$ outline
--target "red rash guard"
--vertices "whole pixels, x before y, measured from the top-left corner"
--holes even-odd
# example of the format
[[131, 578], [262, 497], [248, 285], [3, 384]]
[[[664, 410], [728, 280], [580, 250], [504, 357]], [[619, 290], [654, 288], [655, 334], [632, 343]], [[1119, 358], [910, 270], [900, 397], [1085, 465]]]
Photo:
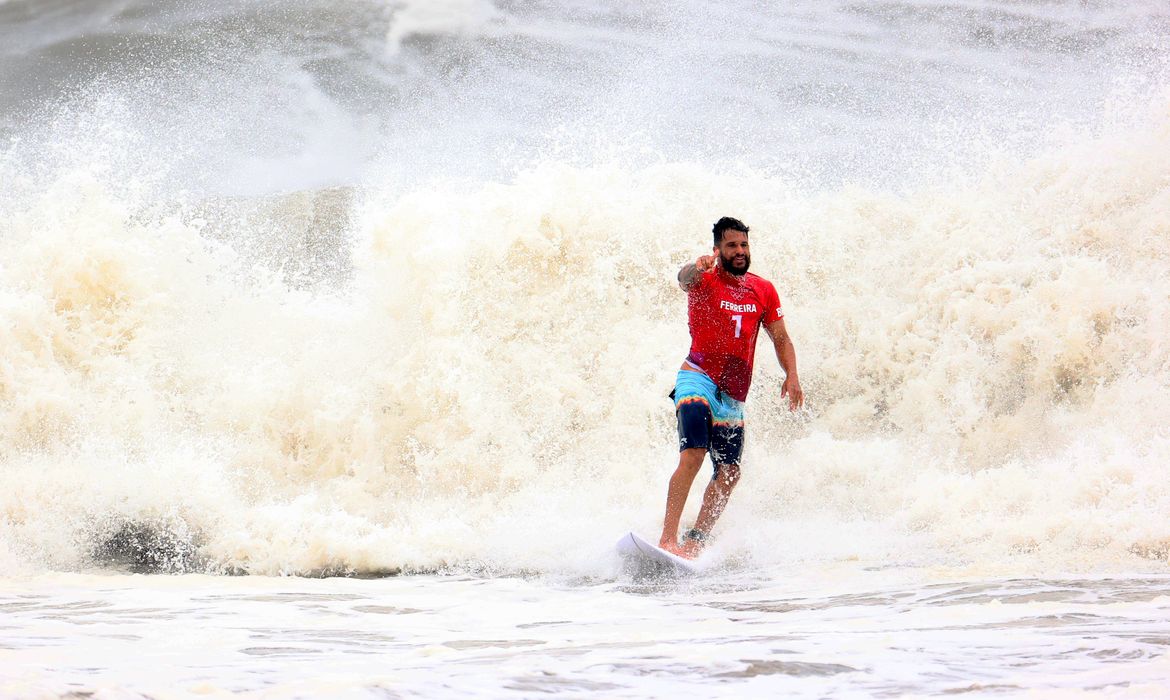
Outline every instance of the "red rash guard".
[[750, 272], [739, 278], [716, 268], [701, 274], [688, 292], [688, 319], [692, 343], [687, 360], [702, 369], [722, 391], [739, 401], [745, 401], [751, 383], [757, 337], [760, 326], [772, 323], [784, 316], [776, 290], [770, 282]]

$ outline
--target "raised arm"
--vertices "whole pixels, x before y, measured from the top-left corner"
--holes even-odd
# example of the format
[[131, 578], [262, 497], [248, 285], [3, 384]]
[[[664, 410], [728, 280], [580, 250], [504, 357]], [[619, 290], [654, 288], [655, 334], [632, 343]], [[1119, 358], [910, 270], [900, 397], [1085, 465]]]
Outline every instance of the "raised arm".
[[685, 291], [689, 290], [698, 280], [701, 274], [714, 268], [717, 263], [717, 258], [711, 254], [707, 256], [700, 256], [694, 263], [688, 263], [681, 268], [678, 274], [678, 279], [680, 287]]
[[779, 363], [786, 375], [782, 388], [781, 397], [788, 396], [790, 410], [797, 410], [803, 406], [803, 394], [797, 374], [796, 357], [794, 346], [786, 329], [784, 318], [782, 317], [764, 327], [772, 339]]

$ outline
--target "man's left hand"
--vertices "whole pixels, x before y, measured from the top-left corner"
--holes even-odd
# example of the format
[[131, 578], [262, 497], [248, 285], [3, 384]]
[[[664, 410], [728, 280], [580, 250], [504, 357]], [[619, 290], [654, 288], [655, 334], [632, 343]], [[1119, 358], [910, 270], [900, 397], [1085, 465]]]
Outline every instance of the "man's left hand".
[[781, 393], [782, 397], [787, 397], [789, 401], [789, 411], [795, 411], [799, 409], [803, 406], [803, 392], [800, 386], [799, 381], [795, 375], [789, 375], [783, 382]]

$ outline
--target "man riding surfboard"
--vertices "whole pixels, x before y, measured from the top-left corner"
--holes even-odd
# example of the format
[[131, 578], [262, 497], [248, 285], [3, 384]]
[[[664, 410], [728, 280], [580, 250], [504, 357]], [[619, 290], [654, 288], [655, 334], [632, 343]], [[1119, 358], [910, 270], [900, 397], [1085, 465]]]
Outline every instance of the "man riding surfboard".
[[[788, 398], [790, 411], [803, 406], [803, 395], [797, 375], [795, 350], [785, 327], [783, 310], [773, 284], [750, 272], [749, 227], [737, 219], [723, 216], [713, 225], [714, 252], [682, 267], [677, 278], [688, 299], [688, 322], [692, 341], [690, 351], [678, 373], [673, 397], [678, 421], [680, 461], [669, 483], [664, 524], [659, 547], [690, 559], [698, 556], [712, 527], [722, 513], [739, 476], [744, 434], [743, 407], [751, 381], [758, 328], [763, 327], [772, 340], [779, 363], [786, 375], [780, 394]], [[708, 453], [711, 457], [715, 472], [705, 491], [699, 515], [680, 543], [678, 535], [679, 523], [689, 490]]]

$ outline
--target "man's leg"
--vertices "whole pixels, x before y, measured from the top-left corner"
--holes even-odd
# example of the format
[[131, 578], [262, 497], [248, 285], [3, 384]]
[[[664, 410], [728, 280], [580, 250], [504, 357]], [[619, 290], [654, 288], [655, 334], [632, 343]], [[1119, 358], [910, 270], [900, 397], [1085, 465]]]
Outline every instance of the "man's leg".
[[740, 477], [739, 463], [743, 452], [744, 434], [742, 403], [721, 396], [722, 401], [716, 404], [722, 421], [714, 425], [711, 432], [711, 453], [715, 468], [715, 475], [705, 489], [703, 502], [694, 526], [698, 539], [688, 537], [683, 545], [684, 555], [693, 558], [698, 556], [704, 546], [704, 541], [725, 509], [731, 494]]
[[[740, 469], [738, 465], [720, 464], [714, 477], [709, 483], [704, 493], [702, 505], [695, 524], [695, 529], [704, 534], [710, 533], [726, 506], [732, 491], [740, 478]], [[696, 556], [702, 548], [702, 543], [688, 540], [684, 549], [689, 556]]]
[[692, 484], [702, 465], [707, 452], [706, 448], [689, 448], [680, 451], [679, 464], [669, 482], [663, 530], [659, 545], [663, 549], [680, 555], [681, 551], [678, 541], [678, 531], [680, 519]]

